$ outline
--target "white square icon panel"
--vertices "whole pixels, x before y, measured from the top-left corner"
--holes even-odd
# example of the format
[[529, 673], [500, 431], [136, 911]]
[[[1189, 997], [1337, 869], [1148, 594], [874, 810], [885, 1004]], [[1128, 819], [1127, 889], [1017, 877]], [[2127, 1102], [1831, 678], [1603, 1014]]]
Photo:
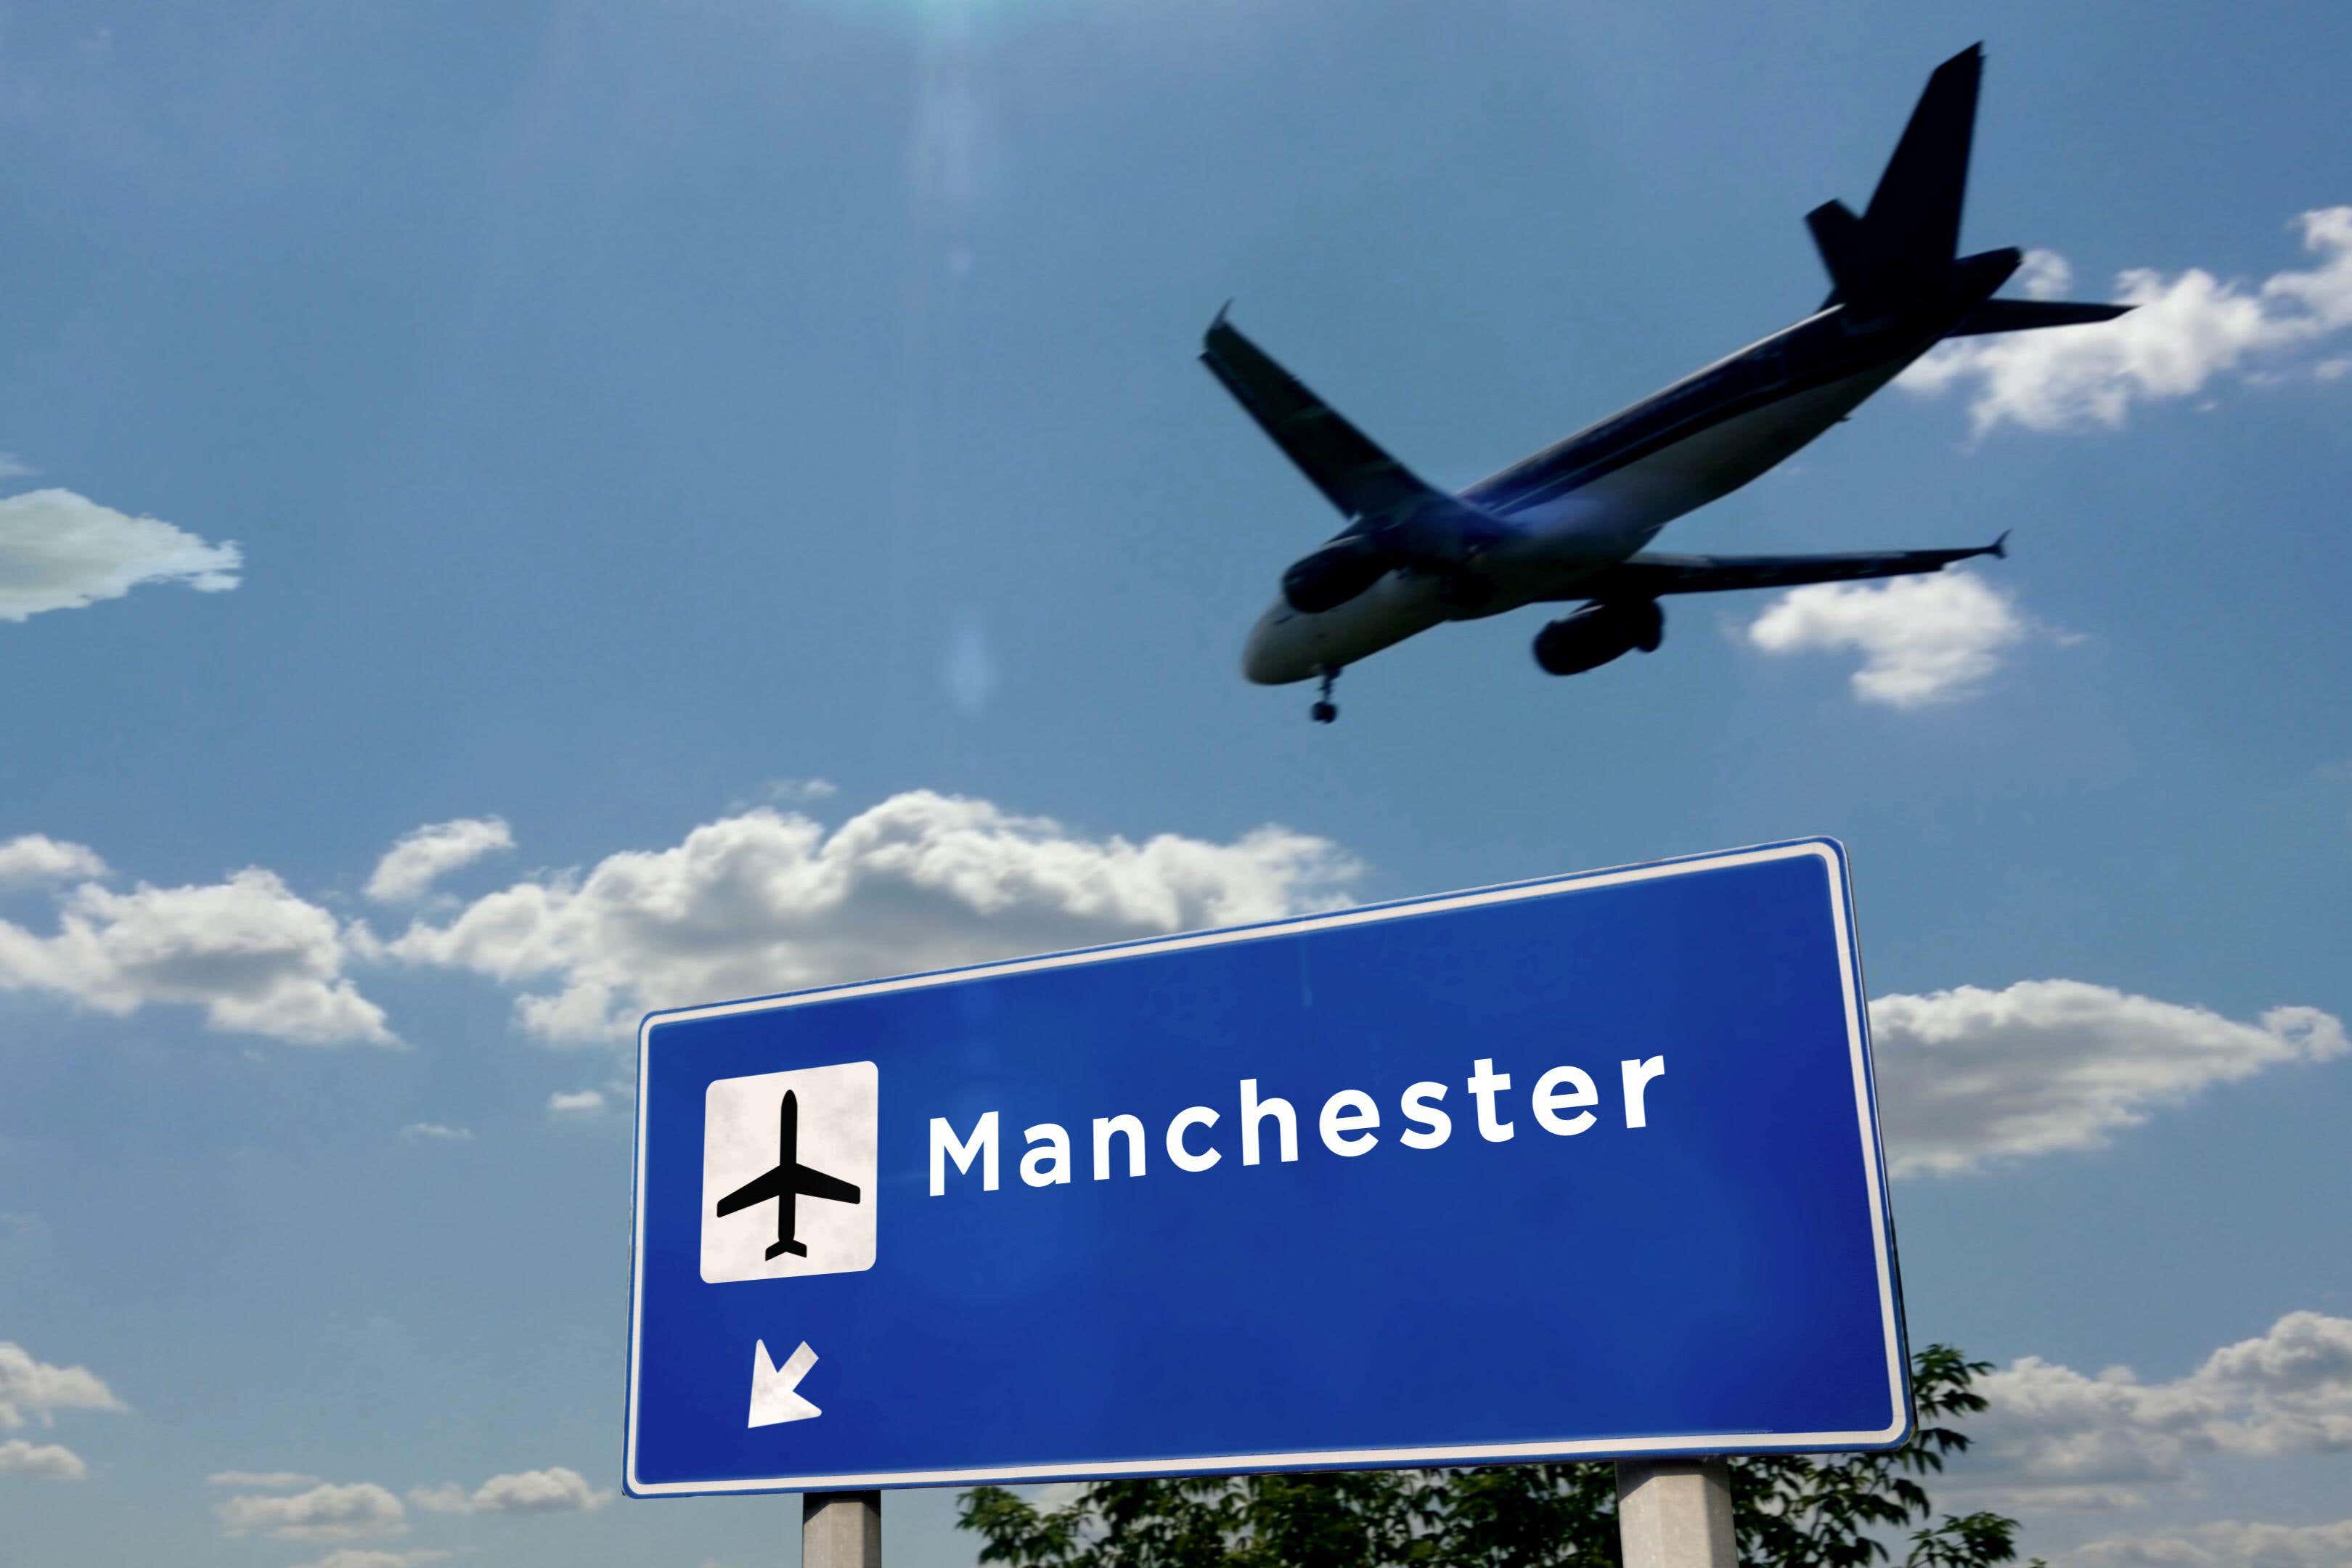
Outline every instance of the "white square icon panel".
[[875, 1263], [878, 1123], [878, 1068], [870, 1061], [714, 1080], [706, 1092], [699, 1275], [705, 1282], [718, 1283], [866, 1270]]

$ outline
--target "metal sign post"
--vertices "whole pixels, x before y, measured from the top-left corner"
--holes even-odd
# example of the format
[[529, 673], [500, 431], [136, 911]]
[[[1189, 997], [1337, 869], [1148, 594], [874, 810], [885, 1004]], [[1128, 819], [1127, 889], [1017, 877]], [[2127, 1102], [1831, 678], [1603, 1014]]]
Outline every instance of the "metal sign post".
[[1624, 1568], [1736, 1568], [1735, 1532], [1728, 1466], [1719, 1458], [1652, 1462], [1621, 1461], [1616, 1466], [1619, 1518]]
[[[1260, 1471], [1894, 1448], [1911, 1433], [1907, 1371], [1843, 850], [1817, 839], [653, 1016], [642, 1026], [625, 1485], [633, 1496], [946, 1486]], [[1629, 1489], [1629, 1521], [1654, 1510], [1648, 1479]]]
[[881, 1568], [880, 1493], [871, 1489], [869, 1490], [804, 1493], [802, 1568]]

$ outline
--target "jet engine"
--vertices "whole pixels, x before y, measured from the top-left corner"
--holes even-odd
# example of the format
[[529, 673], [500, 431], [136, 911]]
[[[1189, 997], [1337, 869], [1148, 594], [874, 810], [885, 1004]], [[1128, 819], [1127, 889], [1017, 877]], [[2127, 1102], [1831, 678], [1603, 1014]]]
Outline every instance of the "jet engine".
[[1568, 676], [1592, 669], [1638, 647], [1643, 652], [1653, 652], [1662, 644], [1664, 616], [1655, 600], [1643, 600], [1592, 603], [1563, 618], [1547, 625], [1533, 640], [1534, 658], [1546, 672], [1557, 676]]
[[1305, 614], [1318, 614], [1333, 609], [1367, 591], [1395, 564], [1384, 552], [1364, 535], [1353, 535], [1339, 539], [1293, 563], [1282, 575], [1282, 595], [1292, 608]]

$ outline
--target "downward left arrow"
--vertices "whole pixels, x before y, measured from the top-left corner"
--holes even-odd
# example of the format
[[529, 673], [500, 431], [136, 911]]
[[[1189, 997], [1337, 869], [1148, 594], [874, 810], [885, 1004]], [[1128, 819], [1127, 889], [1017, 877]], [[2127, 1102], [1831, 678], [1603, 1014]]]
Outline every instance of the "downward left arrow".
[[756, 1342], [747, 1426], [756, 1427], [812, 1418], [821, 1415], [820, 1409], [796, 1392], [798, 1384], [819, 1358], [807, 1343], [803, 1341], [780, 1368], [772, 1363], [763, 1340]]

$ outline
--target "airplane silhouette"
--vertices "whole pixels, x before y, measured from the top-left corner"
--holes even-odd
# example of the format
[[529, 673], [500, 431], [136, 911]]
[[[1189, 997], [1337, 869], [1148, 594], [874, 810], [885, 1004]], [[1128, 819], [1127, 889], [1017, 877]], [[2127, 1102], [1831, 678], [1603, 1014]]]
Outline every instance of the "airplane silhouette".
[[785, 1252], [806, 1258], [807, 1247], [796, 1239], [796, 1199], [799, 1194], [852, 1205], [862, 1201], [859, 1187], [797, 1163], [798, 1111], [796, 1094], [787, 1089], [781, 1103], [778, 1163], [773, 1168], [719, 1200], [715, 1215], [723, 1217], [772, 1197], [778, 1201], [776, 1242], [765, 1249], [765, 1258], [772, 1260]]

